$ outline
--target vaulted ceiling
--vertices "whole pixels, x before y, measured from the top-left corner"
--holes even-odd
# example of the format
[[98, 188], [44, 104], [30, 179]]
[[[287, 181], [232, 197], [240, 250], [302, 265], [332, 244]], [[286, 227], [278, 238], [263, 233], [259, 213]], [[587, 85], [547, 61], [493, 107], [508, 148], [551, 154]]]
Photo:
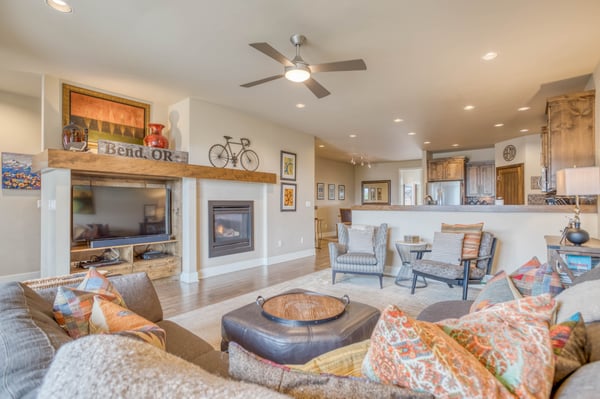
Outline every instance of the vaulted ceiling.
[[[421, 158], [421, 150], [446, 151], [492, 147], [496, 142], [539, 132], [544, 122], [545, 98], [590, 87], [590, 75], [600, 62], [600, 0], [512, 0], [492, 1], [470, 0], [372, 0], [307, 0], [300, 2], [269, 0], [172, 0], [69, 0], [74, 12], [64, 15], [48, 7], [43, 0], [0, 2], [0, 68], [37, 74], [51, 74], [67, 80], [169, 105], [189, 96], [232, 107], [315, 136], [318, 155], [348, 161], [353, 154], [374, 161]], [[313, 77], [332, 93], [318, 100], [303, 84], [278, 79], [248, 89], [239, 85], [283, 72], [283, 66], [247, 44], [265, 41], [291, 60], [296, 53], [289, 36], [298, 33], [308, 37], [300, 52], [305, 61], [312, 64], [360, 58], [366, 62], [367, 71], [313, 73]], [[481, 57], [492, 50], [499, 55], [492, 61], [484, 61]], [[473, 105], [475, 109], [464, 111], [465, 105]], [[531, 107], [528, 111], [516, 111], [523, 106]]]

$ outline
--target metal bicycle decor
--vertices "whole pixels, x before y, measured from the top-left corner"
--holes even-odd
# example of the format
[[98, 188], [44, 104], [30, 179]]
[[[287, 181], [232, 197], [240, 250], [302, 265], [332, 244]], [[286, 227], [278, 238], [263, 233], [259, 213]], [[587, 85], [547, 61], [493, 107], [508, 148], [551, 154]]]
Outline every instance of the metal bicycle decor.
[[[212, 145], [209, 151], [209, 162], [215, 167], [225, 168], [231, 160], [233, 167], [237, 166], [238, 161], [245, 170], [254, 171], [259, 167], [259, 158], [255, 151], [247, 148], [250, 146], [250, 140], [246, 138], [241, 138], [239, 142], [231, 141], [232, 137], [230, 136], [223, 136], [226, 140], [225, 145], [219, 144]], [[237, 153], [233, 151], [232, 144], [241, 146], [241, 149]]]

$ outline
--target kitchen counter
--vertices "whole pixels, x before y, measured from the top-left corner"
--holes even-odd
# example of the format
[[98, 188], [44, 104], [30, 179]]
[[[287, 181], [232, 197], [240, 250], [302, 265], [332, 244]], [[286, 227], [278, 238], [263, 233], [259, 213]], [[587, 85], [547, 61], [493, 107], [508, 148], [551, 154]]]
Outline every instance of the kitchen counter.
[[[351, 207], [352, 210], [367, 210], [390, 211], [419, 212], [464, 212], [509, 213], [573, 213], [575, 205], [420, 205], [414, 206], [392, 205], [359, 205]], [[597, 213], [597, 205], [580, 205], [581, 213]]]

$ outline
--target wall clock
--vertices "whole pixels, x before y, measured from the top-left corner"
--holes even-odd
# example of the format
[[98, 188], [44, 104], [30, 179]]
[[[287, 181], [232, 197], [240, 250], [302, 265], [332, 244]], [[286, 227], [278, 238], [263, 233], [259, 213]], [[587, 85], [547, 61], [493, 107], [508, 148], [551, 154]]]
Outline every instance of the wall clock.
[[508, 145], [504, 148], [503, 153], [503, 157], [505, 161], [510, 161], [514, 160], [517, 151], [515, 146], [513, 145]]

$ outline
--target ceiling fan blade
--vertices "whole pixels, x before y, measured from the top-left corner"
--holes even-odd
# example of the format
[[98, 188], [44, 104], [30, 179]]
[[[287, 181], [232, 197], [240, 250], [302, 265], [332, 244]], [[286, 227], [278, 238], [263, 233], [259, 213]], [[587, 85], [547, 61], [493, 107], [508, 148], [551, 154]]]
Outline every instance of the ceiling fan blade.
[[293, 63], [287, 58], [279, 52], [266, 42], [262, 42], [258, 43], [250, 43], [249, 45], [259, 51], [272, 58], [282, 64], [286, 66], [293, 66]]
[[356, 60], [351, 60], [335, 62], [319, 64], [314, 65], [310, 65], [310, 69], [312, 73], [319, 72], [344, 71], [366, 70], [367, 68], [365, 62], [361, 59], [354, 59]]
[[312, 78], [309, 78], [309, 79], [303, 82], [309, 90], [311, 90], [314, 95], [318, 98], [322, 98], [330, 94], [330, 92], [322, 86], [322, 85]]
[[281, 74], [278, 74], [280, 75], [275, 75], [262, 79], [244, 84], [240, 85], [242, 87], [247, 87], [245, 88], [253, 87], [253, 86], [268, 82], [276, 79], [281, 78], [285, 75]]

